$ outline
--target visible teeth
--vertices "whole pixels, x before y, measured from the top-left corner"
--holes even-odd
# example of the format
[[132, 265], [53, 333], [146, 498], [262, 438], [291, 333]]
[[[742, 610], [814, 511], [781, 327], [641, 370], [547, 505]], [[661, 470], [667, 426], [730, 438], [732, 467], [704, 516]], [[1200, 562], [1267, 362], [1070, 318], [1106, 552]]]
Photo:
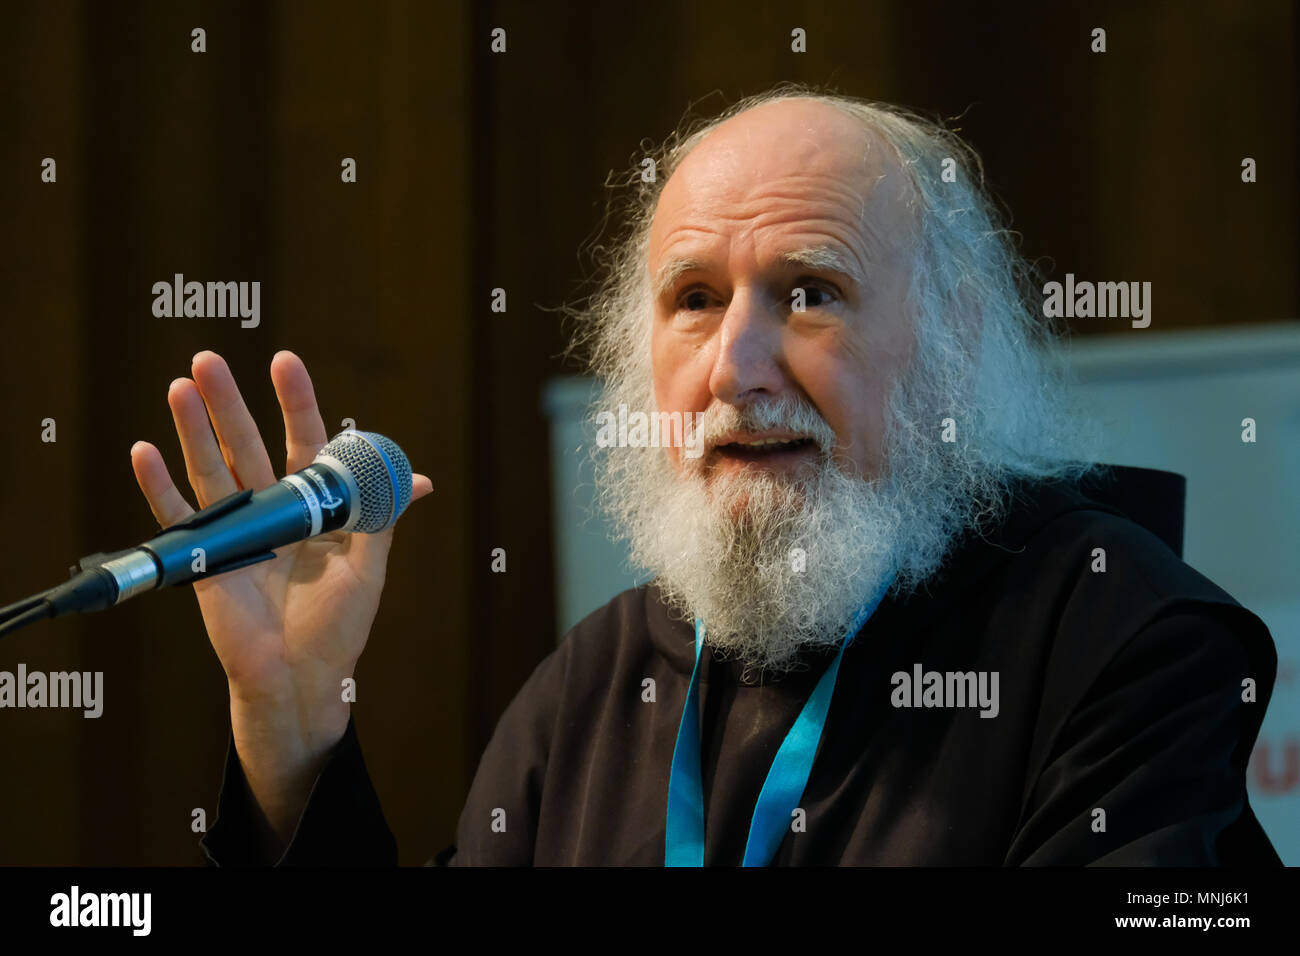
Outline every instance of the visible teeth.
[[763, 439], [755, 441], [744, 441], [734, 443], [748, 447], [760, 447], [774, 445], [787, 445], [796, 443], [799, 439]]

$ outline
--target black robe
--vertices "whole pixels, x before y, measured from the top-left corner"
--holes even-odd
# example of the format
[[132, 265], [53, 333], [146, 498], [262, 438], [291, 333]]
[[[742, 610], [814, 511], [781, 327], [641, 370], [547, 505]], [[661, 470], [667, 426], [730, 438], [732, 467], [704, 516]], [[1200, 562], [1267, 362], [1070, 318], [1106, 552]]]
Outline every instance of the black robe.
[[[940, 574], [907, 600], [886, 599], [845, 652], [819, 749], [802, 799], [803, 825], [786, 833], [773, 865], [1194, 865], [1281, 864], [1246, 799], [1245, 769], [1273, 687], [1277, 654], [1263, 622], [1182, 561], [1155, 534], [1067, 485], [1038, 482], [1020, 485], [1015, 508], [995, 532], [963, 537]], [[663, 865], [668, 774], [694, 656], [693, 625], [670, 614], [653, 584], [624, 592], [583, 620], [537, 668], [502, 716], [479, 765], [458, 825], [457, 841], [435, 861], [452, 865]], [[705, 647], [700, 695], [707, 866], [740, 864], [755, 803], [774, 755], [832, 655], [807, 653], [808, 670], [746, 684], [738, 662], [715, 660]], [[315, 784], [292, 841], [277, 862], [268, 851], [269, 828], [247, 789], [233, 745], [229, 750], [216, 823], [200, 843], [209, 864], [394, 864], [398, 856], [350, 724]], [[979, 707], [902, 707], [893, 674], [923, 672], [998, 672], [998, 714], [981, 718]], [[1097, 547], [1105, 549], [1105, 572], [1093, 571]], [[654, 702], [645, 700], [645, 679], [654, 679]]]

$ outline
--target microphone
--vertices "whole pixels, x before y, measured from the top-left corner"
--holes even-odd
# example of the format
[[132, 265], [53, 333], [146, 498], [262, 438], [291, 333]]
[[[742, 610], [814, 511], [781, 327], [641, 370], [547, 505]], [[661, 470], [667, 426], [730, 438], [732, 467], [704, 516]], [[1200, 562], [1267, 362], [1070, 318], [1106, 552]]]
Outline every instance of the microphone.
[[0, 635], [39, 618], [101, 610], [151, 590], [203, 579], [275, 558], [273, 549], [332, 531], [374, 533], [389, 529], [411, 502], [412, 472], [404, 452], [391, 440], [377, 433], [346, 430], [324, 445], [310, 465], [257, 492], [248, 488], [223, 498], [173, 525], [142, 545], [117, 552], [88, 555], [70, 569], [72, 580], [0, 611]]

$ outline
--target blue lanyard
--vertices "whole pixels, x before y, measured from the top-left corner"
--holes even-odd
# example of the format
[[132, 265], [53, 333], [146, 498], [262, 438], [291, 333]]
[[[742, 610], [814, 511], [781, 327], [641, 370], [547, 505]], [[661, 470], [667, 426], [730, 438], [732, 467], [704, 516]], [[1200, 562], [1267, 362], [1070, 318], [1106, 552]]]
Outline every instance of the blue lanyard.
[[[892, 578], [858, 611], [831, 664], [820, 679], [778, 751], [755, 806], [742, 864], [747, 867], [769, 865], [784, 837], [795, 809], [806, 786], [823, 729], [844, 650], [872, 615], [892, 582]], [[704, 623], [697, 617], [695, 623], [696, 656], [673, 756], [668, 792], [665, 852], [665, 867], [702, 867], [704, 859], [704, 813], [702, 789], [698, 695], [698, 676], [704, 637]]]

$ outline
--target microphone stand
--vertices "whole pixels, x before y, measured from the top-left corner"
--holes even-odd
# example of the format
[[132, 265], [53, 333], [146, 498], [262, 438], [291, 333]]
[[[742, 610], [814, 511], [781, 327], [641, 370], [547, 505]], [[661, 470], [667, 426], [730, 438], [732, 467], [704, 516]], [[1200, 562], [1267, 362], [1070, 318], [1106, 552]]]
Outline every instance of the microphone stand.
[[10, 605], [0, 610], [0, 637], [11, 633], [33, 622], [53, 616], [54, 610], [47, 601], [49, 590]]

